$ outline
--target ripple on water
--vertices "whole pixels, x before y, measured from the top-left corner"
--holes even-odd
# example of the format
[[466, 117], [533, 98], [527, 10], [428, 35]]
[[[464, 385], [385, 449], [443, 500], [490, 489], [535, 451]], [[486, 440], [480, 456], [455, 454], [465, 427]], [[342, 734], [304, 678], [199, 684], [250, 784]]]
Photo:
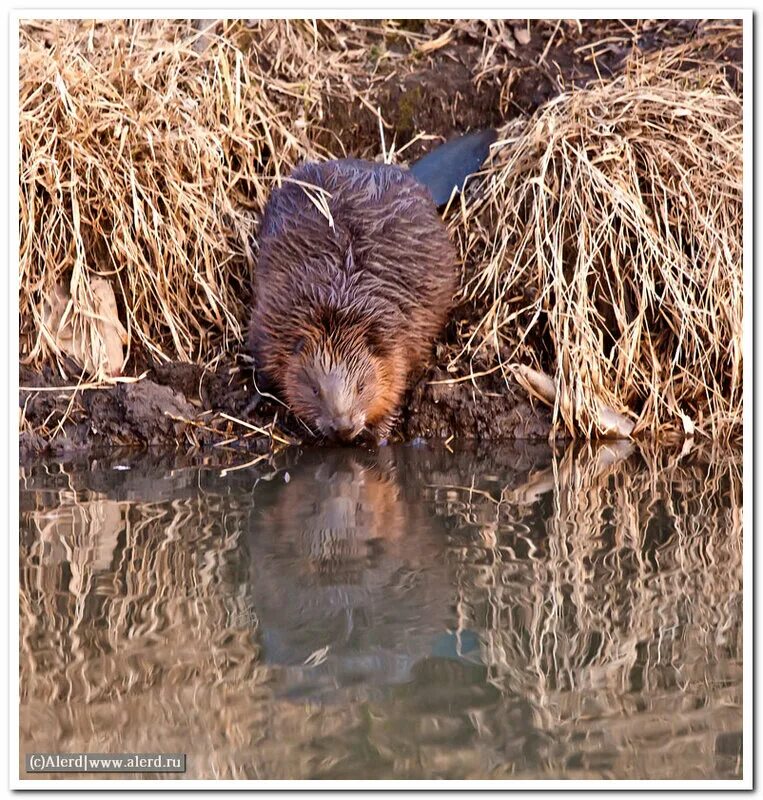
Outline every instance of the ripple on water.
[[225, 472], [219, 458], [125, 454], [27, 466], [21, 473], [21, 752], [187, 752], [188, 777], [275, 778], [733, 778], [741, 776], [742, 682], [742, 524], [741, 453], [728, 450], [679, 455], [621, 445], [552, 452], [547, 446], [520, 444], [450, 451], [439, 446], [385, 447], [374, 453], [346, 449], [289, 450], [251, 468]]

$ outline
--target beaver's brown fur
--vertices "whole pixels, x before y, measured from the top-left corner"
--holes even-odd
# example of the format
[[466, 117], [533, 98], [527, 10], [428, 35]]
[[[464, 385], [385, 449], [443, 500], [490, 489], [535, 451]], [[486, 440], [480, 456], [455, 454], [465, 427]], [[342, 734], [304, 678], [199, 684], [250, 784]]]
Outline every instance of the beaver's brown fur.
[[366, 430], [379, 439], [386, 435], [403, 398], [410, 374], [425, 361], [445, 322], [457, 284], [457, 256], [429, 193], [404, 168], [355, 160], [340, 160], [300, 166], [283, 186], [274, 191], [266, 207], [260, 233], [250, 337], [258, 377], [278, 389], [293, 411], [317, 433], [349, 441]]

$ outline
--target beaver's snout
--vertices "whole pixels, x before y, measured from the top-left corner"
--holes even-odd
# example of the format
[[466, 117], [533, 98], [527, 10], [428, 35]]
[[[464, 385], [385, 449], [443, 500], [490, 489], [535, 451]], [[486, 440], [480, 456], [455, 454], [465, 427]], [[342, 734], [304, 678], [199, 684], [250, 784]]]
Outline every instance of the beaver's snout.
[[320, 429], [324, 436], [333, 441], [350, 442], [360, 434], [365, 425], [365, 416], [361, 409], [360, 402], [353, 389], [355, 381], [348, 376], [346, 366], [342, 363], [325, 375], [320, 376], [315, 380], [323, 412], [318, 421]]
[[348, 441], [354, 438], [355, 431], [355, 427], [349, 418], [340, 418], [333, 423], [332, 428], [338, 438], [344, 441]]
[[331, 420], [325, 427], [324, 432], [329, 439], [336, 441], [348, 443], [354, 440], [360, 434], [362, 427], [355, 424], [351, 418], [347, 416], [341, 416]]

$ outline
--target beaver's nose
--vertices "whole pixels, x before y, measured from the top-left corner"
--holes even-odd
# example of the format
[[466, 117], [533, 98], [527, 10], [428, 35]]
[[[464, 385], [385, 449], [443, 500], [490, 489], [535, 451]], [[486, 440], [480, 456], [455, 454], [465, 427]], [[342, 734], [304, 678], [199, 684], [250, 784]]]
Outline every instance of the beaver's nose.
[[332, 424], [332, 432], [336, 438], [342, 441], [351, 441], [354, 437], [355, 428], [350, 419], [343, 416], [334, 420]]

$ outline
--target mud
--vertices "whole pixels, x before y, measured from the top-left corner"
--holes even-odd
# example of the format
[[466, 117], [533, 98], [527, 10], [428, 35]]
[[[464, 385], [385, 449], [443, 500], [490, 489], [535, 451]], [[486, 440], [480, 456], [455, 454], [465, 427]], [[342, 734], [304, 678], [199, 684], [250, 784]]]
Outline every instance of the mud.
[[[474, 128], [496, 127], [516, 117], [529, 115], [561, 92], [621, 73], [629, 57], [646, 54], [692, 40], [699, 20], [661, 20], [638, 28], [635, 20], [589, 20], [573, 21], [537, 20], [532, 23], [529, 40], [522, 45], [516, 38], [526, 26], [526, 20], [504, 20], [508, 38], [497, 45], [491, 58], [483, 56], [484, 26], [476, 20], [458, 28], [452, 42], [428, 55], [412, 60], [405, 35], [369, 36], [369, 81], [376, 84], [375, 103], [387, 125], [385, 135], [387, 147], [395, 140], [398, 149], [422, 132], [431, 137], [443, 139]], [[330, 152], [345, 151], [347, 155], [376, 158], [380, 145], [379, 116], [360, 102], [352, 92], [339, 91], [326, 97], [324, 129], [316, 141]], [[448, 24], [415, 20], [401, 21], [404, 29], [434, 38], [448, 29]], [[433, 145], [425, 137], [406, 147], [404, 158], [412, 160], [426, 153]], [[728, 52], [729, 63], [741, 62], [741, 53]], [[506, 34], [495, 33], [494, 39], [501, 40]]]
[[116, 445], [161, 445], [179, 441], [187, 424], [197, 416], [197, 412], [182, 392], [147, 379], [134, 383], [125, 383], [103, 389], [86, 389], [75, 392], [68, 388], [62, 388], [60, 392], [49, 391], [54, 385], [65, 383], [59, 379], [50, 379], [44, 383], [46, 392], [24, 388], [42, 383], [39, 377], [21, 370], [21, 405], [25, 408], [27, 420], [33, 425], [44, 425], [47, 419], [50, 432], [47, 436], [28, 430], [22, 431], [20, 441], [22, 459], [39, 450], [58, 453], [105, 444]]
[[[29, 426], [38, 427], [47, 421], [47, 436], [25, 429], [19, 438], [23, 462], [40, 451], [61, 456], [93, 448], [168, 445], [195, 449], [219, 445], [258, 452], [269, 444], [265, 437], [255, 436], [245, 424], [276, 431], [286, 441], [309, 443], [319, 441], [276, 400], [258, 395], [249, 368], [234, 358], [212, 373], [189, 363], [168, 363], [151, 370], [141, 381], [99, 389], [49, 391], [51, 384], [64, 386], [63, 379], [46, 378], [21, 370], [21, 403]], [[487, 389], [467, 382], [450, 383], [444, 370], [433, 366], [409, 392], [399, 420], [390, 437], [391, 442], [417, 439], [546, 440], [550, 429], [550, 415], [547, 409], [532, 406], [519, 388], [506, 387], [501, 378], [495, 378]], [[34, 386], [46, 387], [46, 391], [35, 391]]]
[[[392, 35], [370, 42], [368, 81], [376, 85], [375, 98], [389, 127], [384, 136], [399, 147], [422, 132], [427, 136], [407, 148], [404, 158], [415, 159], [433, 146], [433, 142], [473, 128], [496, 126], [516, 116], [529, 114], [560, 92], [598, 78], [619, 74], [633, 52], [646, 53], [693, 39], [696, 20], [662, 20], [629, 35], [629, 21], [581, 21], [534, 23], [530, 40], [521, 46], [516, 38], [498, 47], [491, 58], [484, 59], [480, 27], [458, 29], [450, 43], [430, 54], [415, 58], [399, 58], [412, 47], [403, 35]], [[259, 450], [268, 446], [268, 440], [245, 427], [245, 423], [263, 428], [273, 426], [286, 441], [311, 441], [310, 433], [276, 401], [258, 396], [243, 346], [209, 369], [191, 363], [153, 364], [144, 353], [136, 352], [127, 374], [145, 376], [139, 381], [103, 389], [70, 391], [77, 378], [65, 379], [48, 368], [38, 373], [22, 366], [20, 374], [22, 421], [20, 441], [22, 460], [44, 450], [50, 453], [69, 453], [101, 446], [166, 445], [197, 448], [219, 445]], [[409, 393], [392, 438], [405, 441], [417, 438], [502, 439], [547, 439], [550, 428], [549, 410], [531, 404], [521, 388], [506, 385], [497, 373], [473, 382], [453, 383], [442, 369], [433, 365]], [[374, 157], [380, 152], [379, 118], [350, 92], [336, 91], [327, 96], [318, 144], [337, 154]], [[429, 29], [426, 21], [408, 20], [408, 28], [431, 36], [443, 26]], [[727, 53], [731, 72], [741, 60], [741, 53]], [[508, 29], [520, 30], [524, 21], [509, 21]], [[38, 391], [60, 386], [61, 391]]]
[[400, 425], [395, 432], [404, 439], [463, 438], [486, 440], [521, 439], [547, 439], [552, 424], [549, 409], [532, 405], [518, 386], [507, 386], [499, 376], [486, 385], [482, 380], [477, 388], [471, 381], [454, 382], [444, 370], [436, 368], [424, 379], [419, 382], [412, 391]]

